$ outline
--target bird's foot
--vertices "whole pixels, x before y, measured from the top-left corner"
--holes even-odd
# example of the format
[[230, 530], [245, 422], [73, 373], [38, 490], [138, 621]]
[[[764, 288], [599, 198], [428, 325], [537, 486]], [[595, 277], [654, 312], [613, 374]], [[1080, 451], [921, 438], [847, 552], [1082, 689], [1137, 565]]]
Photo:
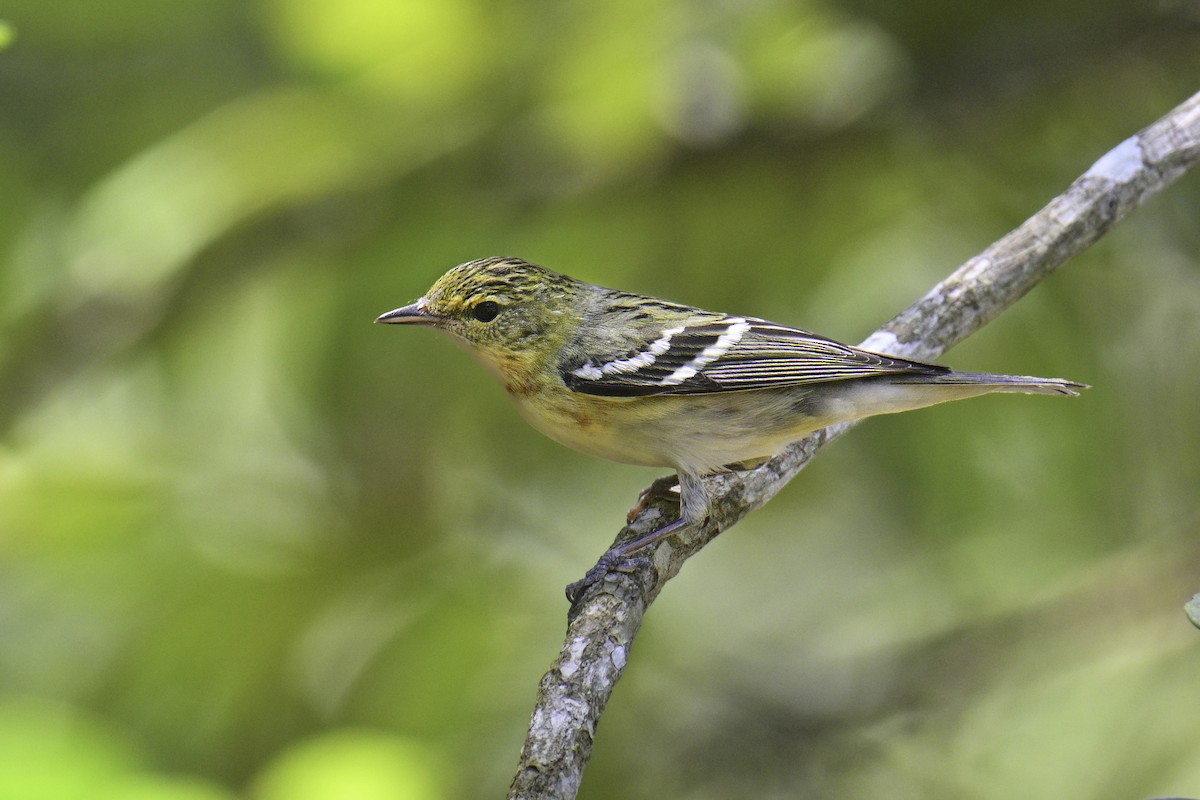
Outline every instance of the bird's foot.
[[680, 498], [679, 491], [679, 479], [677, 475], [670, 475], [655, 480], [649, 487], [642, 491], [635, 506], [628, 511], [627, 518], [627, 524], [631, 524], [650, 504], [654, 500], [660, 498], [668, 499], [678, 503]]
[[625, 548], [617, 546], [603, 554], [581, 579], [568, 585], [565, 590], [566, 597], [572, 606], [579, 600], [588, 589], [604, 580], [608, 574], [613, 572], [632, 573], [648, 565], [653, 568], [652, 559], [647, 555], [631, 554]]
[[688, 520], [680, 518], [665, 526], [635, 539], [615, 546], [602, 555], [595, 565], [579, 580], [566, 587], [566, 597], [573, 606], [577, 600], [587, 589], [603, 580], [609, 572], [633, 573], [648, 563], [653, 569], [653, 560], [648, 556], [632, 556], [637, 553], [685, 528]]

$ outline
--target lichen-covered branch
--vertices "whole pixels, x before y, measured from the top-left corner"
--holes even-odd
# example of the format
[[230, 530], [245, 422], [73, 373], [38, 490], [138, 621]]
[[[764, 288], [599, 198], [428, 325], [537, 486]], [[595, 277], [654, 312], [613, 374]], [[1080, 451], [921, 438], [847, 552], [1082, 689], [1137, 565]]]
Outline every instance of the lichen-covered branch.
[[[622, 672], [647, 607], [688, 558], [751, 511], [765, 504], [826, 444], [851, 427], [846, 425], [819, 431], [755, 470], [722, 474], [706, 480], [713, 502], [711, 516], [700, 529], [661, 542], [642, 560], [586, 590], [569, 611], [567, 633], [559, 656], [541, 681], [526, 743], [508, 797], [528, 800], [576, 796], [599, 719]], [[997, 316], [1073, 255], [1081, 253], [1123, 217], [1200, 162], [1200, 97], [1198, 93], [1147, 128], [1115, 147], [1063, 192], [1026, 222], [969, 261], [859, 345], [864, 348], [919, 359], [933, 359]], [[661, 526], [673, 503], [661, 480], [644, 512], [617, 537], [620, 543]]]

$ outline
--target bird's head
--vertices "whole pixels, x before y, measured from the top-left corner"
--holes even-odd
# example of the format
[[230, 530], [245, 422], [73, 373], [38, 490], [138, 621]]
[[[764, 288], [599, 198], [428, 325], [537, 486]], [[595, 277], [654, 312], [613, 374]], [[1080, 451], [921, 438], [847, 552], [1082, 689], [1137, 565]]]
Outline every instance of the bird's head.
[[573, 328], [575, 301], [584, 285], [569, 277], [516, 258], [494, 257], [464, 263], [449, 270], [417, 301], [380, 315], [375, 322], [390, 324], [414, 324], [437, 328], [452, 335], [487, 366], [509, 373], [511, 368], [529, 367], [532, 360], [548, 350], [550, 343]]

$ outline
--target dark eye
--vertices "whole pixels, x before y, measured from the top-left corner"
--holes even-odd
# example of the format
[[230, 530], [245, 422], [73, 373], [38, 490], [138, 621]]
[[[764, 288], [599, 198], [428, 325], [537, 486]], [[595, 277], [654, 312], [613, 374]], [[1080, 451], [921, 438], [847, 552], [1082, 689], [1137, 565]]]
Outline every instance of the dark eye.
[[498, 315], [500, 310], [499, 303], [492, 301], [484, 301], [475, 305], [471, 310], [471, 315], [477, 320], [485, 323], [493, 321]]

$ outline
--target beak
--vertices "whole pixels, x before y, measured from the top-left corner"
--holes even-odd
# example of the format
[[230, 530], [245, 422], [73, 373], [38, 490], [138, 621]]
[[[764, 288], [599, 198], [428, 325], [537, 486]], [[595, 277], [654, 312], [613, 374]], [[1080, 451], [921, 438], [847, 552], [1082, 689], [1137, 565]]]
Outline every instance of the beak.
[[410, 324], [437, 325], [441, 321], [439, 317], [426, 311], [422, 302], [418, 301], [409, 305], [392, 310], [381, 315], [374, 320], [376, 323], [393, 324]]

